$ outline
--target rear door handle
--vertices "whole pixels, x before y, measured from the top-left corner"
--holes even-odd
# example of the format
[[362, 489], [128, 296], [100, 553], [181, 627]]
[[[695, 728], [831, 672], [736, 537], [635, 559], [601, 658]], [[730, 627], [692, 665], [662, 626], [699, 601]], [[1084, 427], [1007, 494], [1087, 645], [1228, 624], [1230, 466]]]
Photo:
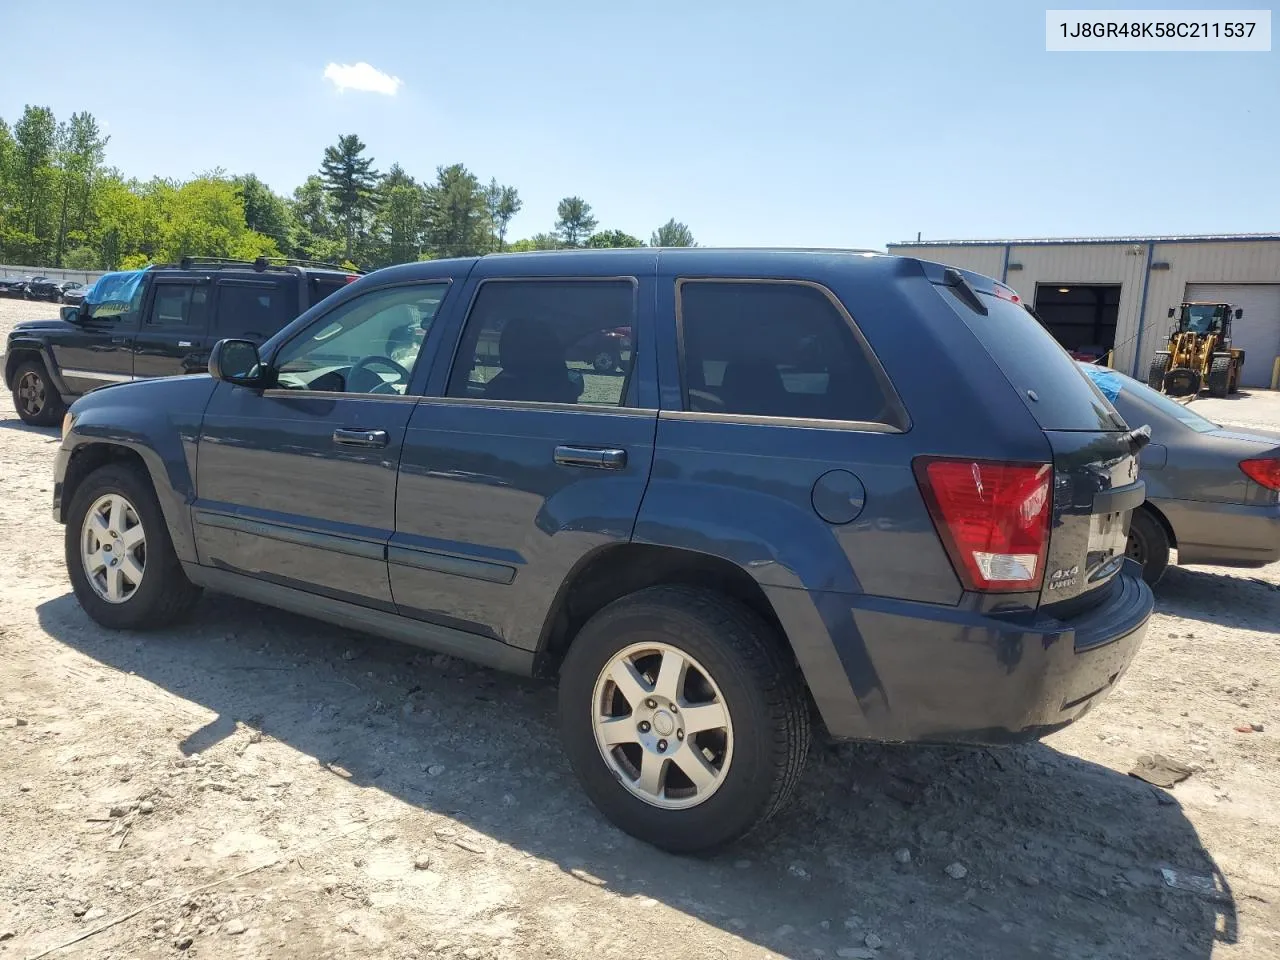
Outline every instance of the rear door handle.
[[369, 447], [377, 448], [386, 447], [389, 441], [389, 436], [386, 430], [377, 430], [338, 428], [333, 432], [333, 441], [337, 444], [350, 446]]
[[188, 348], [194, 346], [193, 341], [182, 340], [177, 343], [177, 347]]
[[561, 445], [555, 448], [554, 457], [557, 464], [576, 467], [617, 470], [626, 467], [627, 455], [625, 449], [584, 447]]

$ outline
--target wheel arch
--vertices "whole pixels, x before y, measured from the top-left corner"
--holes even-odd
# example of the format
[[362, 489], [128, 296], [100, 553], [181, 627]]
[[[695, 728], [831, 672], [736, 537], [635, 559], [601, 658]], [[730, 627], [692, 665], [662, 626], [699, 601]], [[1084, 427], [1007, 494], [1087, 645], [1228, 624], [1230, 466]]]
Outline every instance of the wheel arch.
[[65, 383], [57, 371], [44, 345], [33, 341], [19, 341], [10, 346], [5, 357], [4, 380], [6, 388], [12, 390], [17, 369], [24, 363], [36, 360], [42, 364], [50, 382], [61, 395], [66, 395]]
[[1171, 547], [1177, 548], [1177, 537], [1172, 525], [1166, 516], [1158, 507], [1148, 500], [1139, 506], [1138, 509], [1147, 511], [1162, 527], [1168, 536]]
[[589, 618], [613, 601], [648, 587], [663, 585], [683, 585], [699, 587], [741, 602], [768, 623], [781, 643], [786, 644], [786, 633], [778, 615], [761, 585], [738, 565], [721, 557], [682, 548], [648, 544], [625, 543], [604, 547], [582, 559], [564, 580], [547, 612], [540, 635], [534, 670], [540, 676], [554, 676], [573, 639]]

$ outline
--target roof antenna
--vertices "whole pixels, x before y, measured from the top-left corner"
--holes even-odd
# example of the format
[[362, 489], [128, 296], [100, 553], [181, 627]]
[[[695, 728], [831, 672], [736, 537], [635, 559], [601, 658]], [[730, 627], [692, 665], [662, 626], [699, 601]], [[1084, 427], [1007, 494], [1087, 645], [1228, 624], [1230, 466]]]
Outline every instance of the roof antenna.
[[917, 243], [920, 243], [922, 238], [922, 232], [918, 230], [917, 235]]

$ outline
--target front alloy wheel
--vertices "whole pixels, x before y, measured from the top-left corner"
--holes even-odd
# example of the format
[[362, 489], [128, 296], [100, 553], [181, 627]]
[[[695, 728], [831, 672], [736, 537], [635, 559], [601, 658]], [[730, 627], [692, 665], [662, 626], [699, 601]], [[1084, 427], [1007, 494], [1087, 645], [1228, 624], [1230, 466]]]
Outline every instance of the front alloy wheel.
[[627, 791], [654, 807], [671, 810], [685, 809], [706, 801], [722, 784], [733, 755], [733, 725], [722, 694], [706, 669], [692, 657], [666, 643], [637, 643], [617, 653], [602, 670], [595, 685], [593, 729], [601, 754]]
[[25, 418], [38, 419], [44, 411], [47, 401], [47, 387], [44, 379], [35, 369], [28, 369], [18, 379], [15, 391], [16, 402], [19, 411]]
[[97, 499], [85, 515], [81, 536], [81, 559], [89, 584], [99, 597], [113, 604], [126, 603], [142, 585], [146, 564], [146, 537], [142, 522], [135, 507], [120, 494], [108, 494]]

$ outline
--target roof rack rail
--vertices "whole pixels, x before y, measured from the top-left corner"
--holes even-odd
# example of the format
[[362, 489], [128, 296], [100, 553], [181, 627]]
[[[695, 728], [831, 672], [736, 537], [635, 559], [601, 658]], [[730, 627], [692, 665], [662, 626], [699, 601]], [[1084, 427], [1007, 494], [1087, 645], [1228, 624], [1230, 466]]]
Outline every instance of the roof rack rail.
[[254, 260], [206, 256], [184, 256], [177, 265], [184, 269], [202, 265], [215, 266], [246, 266], [258, 271], [264, 271], [268, 269], [286, 269], [290, 267], [308, 267], [329, 269], [346, 273], [364, 274], [361, 269], [349, 269], [340, 265], [319, 261], [279, 257], [259, 257]]

